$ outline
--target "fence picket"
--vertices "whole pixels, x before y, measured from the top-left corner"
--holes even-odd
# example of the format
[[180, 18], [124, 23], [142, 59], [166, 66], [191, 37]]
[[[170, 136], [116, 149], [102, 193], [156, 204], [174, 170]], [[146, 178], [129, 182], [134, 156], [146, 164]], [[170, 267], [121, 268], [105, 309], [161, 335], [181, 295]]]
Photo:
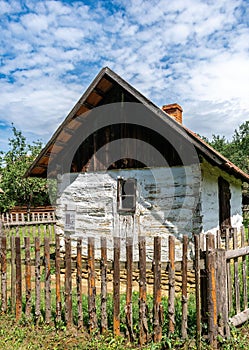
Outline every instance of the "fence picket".
[[145, 344], [147, 342], [148, 338], [148, 330], [147, 311], [146, 298], [147, 300], [146, 291], [146, 244], [145, 237], [139, 237], [139, 343], [141, 346]]
[[15, 242], [15, 238], [16, 237], [12, 236], [10, 238], [11, 260], [11, 309], [13, 313], [15, 309], [16, 293], [16, 267], [15, 263], [16, 259]]
[[45, 268], [45, 321], [48, 325], [50, 323], [51, 319], [51, 273], [50, 254], [50, 242], [49, 237], [45, 237], [44, 240], [44, 248]]
[[133, 255], [133, 241], [131, 237], [127, 237], [126, 244], [126, 270], [127, 274], [126, 289], [126, 306], [125, 310], [126, 314], [126, 323], [128, 334], [129, 341], [132, 342], [134, 341], [133, 327], [132, 312], [132, 273], [133, 267], [132, 269]]
[[20, 237], [15, 237], [16, 258], [16, 318], [18, 321], [21, 317], [22, 309], [22, 282], [21, 263], [21, 252], [20, 241]]
[[181, 330], [182, 338], [185, 339], [187, 338], [187, 320], [188, 308], [187, 301], [188, 303], [187, 290], [187, 263], [188, 255], [187, 257], [188, 243], [188, 236], [184, 234], [183, 239], [183, 244], [182, 249], [183, 247], [182, 260], [182, 326]]
[[194, 236], [195, 254], [195, 259], [194, 263], [195, 273], [195, 287], [196, 307], [196, 325], [197, 345], [197, 349], [201, 349], [201, 293], [200, 288], [201, 284], [200, 267], [200, 238], [199, 234]]
[[[239, 267], [238, 258], [234, 258], [234, 281], [235, 299], [235, 309], [237, 314], [240, 313], [240, 293], [239, 274]], [[236, 228], [234, 228], [233, 233], [233, 248], [235, 251], [238, 247], [238, 233]]]
[[35, 237], [35, 317], [36, 323], [38, 323], [40, 319], [41, 315], [40, 305], [41, 301], [41, 294], [40, 275], [40, 239], [39, 237]]
[[89, 331], [92, 332], [96, 330], [97, 328], [97, 324], [96, 305], [96, 297], [95, 276], [95, 265], [94, 244], [94, 238], [90, 237], [88, 239], [88, 302], [89, 324]]
[[26, 295], [26, 300], [25, 314], [28, 319], [31, 315], [32, 300], [31, 299], [31, 265], [30, 246], [30, 237], [26, 237], [24, 238], [25, 248], [25, 275]]
[[113, 266], [114, 264], [113, 273], [113, 298], [114, 302], [113, 313], [113, 331], [115, 336], [119, 336], [120, 334], [120, 238], [118, 237], [114, 237], [114, 259]]
[[[247, 292], [247, 273], [246, 268], [247, 270], [246, 263], [246, 256], [243, 256], [242, 259], [242, 274], [243, 298], [243, 304], [244, 310], [246, 310], [248, 306], [248, 302], [247, 297], [248, 299]], [[245, 231], [243, 226], [241, 229], [241, 246], [244, 247], [245, 245]]]
[[[229, 313], [232, 308], [232, 292], [231, 275], [231, 269], [230, 260], [228, 260], [226, 261], [227, 277], [227, 283], [228, 301], [228, 311]], [[225, 249], [228, 250], [229, 250], [230, 246], [230, 228], [226, 229], [226, 234]]]
[[61, 291], [60, 268], [60, 239], [59, 235], [56, 235], [56, 244], [55, 261], [55, 265], [56, 283], [56, 321], [58, 324], [61, 320], [61, 307], [62, 309], [61, 300]]
[[169, 236], [169, 268], [168, 272], [169, 280], [169, 290], [168, 307], [169, 327], [169, 334], [174, 333], [175, 329], [175, 278], [175, 237], [173, 236]]
[[1, 310], [4, 314], [7, 310], [7, 242], [6, 237], [1, 236], [1, 246], [0, 244], [1, 249]]
[[65, 239], [65, 317], [67, 326], [69, 329], [72, 325], [73, 320], [72, 309], [72, 277], [71, 252], [71, 240], [68, 236]]
[[76, 262], [77, 266], [76, 278], [77, 292], [77, 296], [78, 314], [78, 327], [79, 329], [83, 327], [83, 321], [82, 302], [82, 239], [78, 238], [77, 241], [77, 258]]
[[207, 299], [208, 303], [207, 308], [208, 306], [208, 335], [210, 344], [213, 349], [217, 348], [217, 310], [216, 287], [215, 264], [215, 245], [214, 238], [213, 234], [207, 234], [206, 245], [207, 249], [206, 254], [206, 259], [207, 281], [207, 288], [208, 294], [207, 292], [208, 297]]
[[153, 271], [154, 278], [153, 291], [153, 338], [154, 342], [160, 342], [162, 338], [162, 322], [163, 314], [161, 300], [161, 237], [154, 237], [154, 248]]
[[108, 327], [107, 318], [107, 244], [106, 239], [105, 237], [101, 237], [101, 262], [100, 266], [101, 272], [101, 333], [103, 334], [107, 331]]

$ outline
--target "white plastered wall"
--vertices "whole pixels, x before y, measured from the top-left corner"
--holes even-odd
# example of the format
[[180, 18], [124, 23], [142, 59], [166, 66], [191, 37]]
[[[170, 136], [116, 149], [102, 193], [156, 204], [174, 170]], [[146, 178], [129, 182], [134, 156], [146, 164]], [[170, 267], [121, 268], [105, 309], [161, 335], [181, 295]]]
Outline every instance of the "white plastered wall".
[[206, 233], [208, 232], [215, 233], [219, 228], [219, 207], [218, 184], [218, 177], [221, 176], [230, 183], [231, 198], [230, 202], [231, 206], [231, 225], [239, 229], [241, 226], [243, 221], [242, 212], [242, 192], [241, 188], [242, 184], [241, 180], [237, 179], [216, 167], [212, 166], [211, 164], [204, 160], [203, 160], [201, 164], [202, 174], [201, 197], [201, 205], [202, 227], [202, 232]]

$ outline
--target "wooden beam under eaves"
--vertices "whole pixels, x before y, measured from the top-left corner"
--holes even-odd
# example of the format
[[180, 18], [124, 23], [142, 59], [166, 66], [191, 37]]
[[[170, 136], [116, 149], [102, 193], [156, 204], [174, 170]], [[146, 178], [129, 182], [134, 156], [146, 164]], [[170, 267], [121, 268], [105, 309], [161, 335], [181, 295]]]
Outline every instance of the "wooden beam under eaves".
[[95, 108], [95, 106], [91, 104], [86, 101], [82, 104], [89, 109], [91, 109]]

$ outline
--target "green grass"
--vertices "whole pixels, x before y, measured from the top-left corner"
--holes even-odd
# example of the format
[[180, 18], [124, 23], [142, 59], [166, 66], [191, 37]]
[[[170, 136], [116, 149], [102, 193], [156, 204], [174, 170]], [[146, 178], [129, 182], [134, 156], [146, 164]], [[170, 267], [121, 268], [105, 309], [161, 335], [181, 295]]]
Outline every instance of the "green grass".
[[[79, 330], [75, 327], [68, 329], [62, 325], [59, 329], [52, 325], [43, 325], [36, 326], [23, 317], [18, 323], [11, 314], [0, 315], [0, 350], [34, 350], [39, 349], [56, 350], [63, 349], [70, 350], [74, 349], [81, 350], [123, 350], [127, 349], [134, 350], [139, 348], [137, 344], [129, 344], [125, 337], [121, 337], [113, 338], [112, 333], [107, 333], [105, 336], [97, 334], [90, 335], [84, 330]], [[240, 329], [232, 329], [230, 340], [224, 340], [220, 339], [220, 349], [225, 350], [245, 350], [249, 349], [249, 325], [247, 324]], [[189, 338], [184, 342], [176, 335], [168, 337], [164, 334], [161, 343], [156, 344], [152, 342], [141, 348], [145, 350], [158, 350], [173, 349], [178, 350], [189, 349], [196, 350], [196, 346], [193, 338]], [[210, 350], [205, 341], [202, 341], [202, 350]]]

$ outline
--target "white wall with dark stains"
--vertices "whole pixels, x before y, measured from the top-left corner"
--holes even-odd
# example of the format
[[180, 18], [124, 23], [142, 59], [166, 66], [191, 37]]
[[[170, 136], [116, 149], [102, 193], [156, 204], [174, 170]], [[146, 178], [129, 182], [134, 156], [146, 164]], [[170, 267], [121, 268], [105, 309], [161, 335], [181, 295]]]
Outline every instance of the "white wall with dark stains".
[[[162, 258], [167, 260], [168, 235], [174, 234], [179, 245], [183, 233], [192, 236], [193, 229], [193, 218], [199, 197], [199, 168], [196, 166], [167, 168], [114, 170], [103, 172], [87, 173], [64, 175], [61, 181], [61, 189], [58, 197], [57, 214], [59, 228], [64, 232], [65, 218], [65, 212], [75, 213], [75, 228], [69, 232], [74, 237], [94, 237], [97, 247], [100, 243], [100, 238], [105, 235], [111, 254], [113, 236], [121, 237], [123, 241], [130, 236], [134, 238], [134, 246], [137, 246], [138, 236], [146, 236], [147, 244], [147, 256], [152, 260], [153, 244], [153, 236], [159, 236], [163, 238]], [[125, 215], [117, 212], [117, 181], [118, 177], [137, 179], [137, 203], [135, 215]], [[177, 251], [177, 258], [180, 259], [181, 251]], [[137, 249], [134, 258], [138, 259]], [[85, 240], [85, 250], [87, 245]]]
[[[83, 242], [83, 249], [87, 250], [87, 237], [94, 237], [96, 246], [100, 247], [100, 237], [106, 237], [109, 251], [109, 258], [112, 259], [113, 237], [120, 237], [124, 246], [126, 237], [134, 237], [135, 259], [138, 259], [137, 245], [139, 236], [146, 236], [147, 244], [147, 258], [152, 260], [153, 244], [153, 236], [162, 236], [162, 259], [167, 260], [168, 236], [173, 233], [176, 238], [176, 246], [180, 245], [182, 234], [188, 234], [191, 238], [193, 233], [208, 232], [216, 233], [219, 228], [218, 176], [222, 176], [230, 183], [231, 197], [231, 222], [233, 227], [241, 228], [242, 222], [242, 200], [241, 181], [213, 166], [203, 160], [201, 167], [201, 183], [199, 169], [195, 166], [184, 167], [126, 170], [113, 170], [105, 172], [84, 173], [64, 175], [61, 181], [61, 188], [57, 208], [58, 226], [62, 233], [65, 228], [65, 212], [71, 212], [75, 219], [73, 226], [68, 232], [73, 238], [80, 237], [86, 238]], [[117, 212], [117, 181], [118, 177], [137, 179], [137, 203], [135, 215], [125, 215]], [[181, 249], [176, 251], [176, 259], [181, 260]], [[120, 249], [123, 254], [121, 258], [125, 260], [125, 249]], [[99, 258], [99, 249], [97, 254]]]
[[221, 170], [217, 167], [211, 166], [207, 161], [203, 160], [201, 164], [202, 175], [201, 196], [201, 205], [202, 227], [202, 232], [207, 233], [207, 232], [216, 233], [219, 228], [219, 196], [218, 181], [218, 177], [221, 176], [230, 183], [230, 187], [231, 197], [230, 203], [231, 207], [231, 225], [239, 229], [242, 225], [243, 220], [242, 213], [242, 182], [234, 177]]

